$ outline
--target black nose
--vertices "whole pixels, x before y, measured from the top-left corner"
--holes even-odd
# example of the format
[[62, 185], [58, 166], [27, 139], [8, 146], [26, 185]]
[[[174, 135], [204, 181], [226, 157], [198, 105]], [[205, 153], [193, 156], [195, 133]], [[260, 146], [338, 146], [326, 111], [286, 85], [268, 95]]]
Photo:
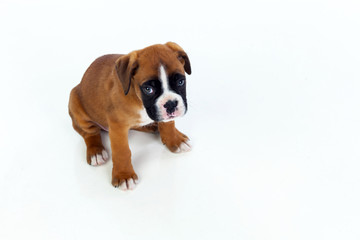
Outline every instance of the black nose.
[[173, 113], [175, 110], [178, 104], [178, 101], [177, 100], [173, 101], [169, 101], [171, 100], [167, 101], [165, 105], [163, 106], [166, 108], [166, 112], [169, 114]]

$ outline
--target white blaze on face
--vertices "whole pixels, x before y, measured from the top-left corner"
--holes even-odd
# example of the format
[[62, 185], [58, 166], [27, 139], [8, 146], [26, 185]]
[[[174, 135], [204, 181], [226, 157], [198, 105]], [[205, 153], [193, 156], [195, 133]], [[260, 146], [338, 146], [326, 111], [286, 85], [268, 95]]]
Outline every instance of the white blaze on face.
[[169, 92], [168, 79], [165, 69], [162, 64], [161, 66], [160, 64], [159, 73], [160, 74], [159, 78], [161, 82], [164, 92], [165, 94], [165, 92]]
[[[166, 73], [165, 69], [163, 65], [160, 65], [159, 70], [159, 78], [161, 82], [163, 91], [162, 95], [157, 99], [156, 105], [158, 110], [159, 120], [162, 121], [170, 121], [174, 119], [172, 118], [183, 116], [185, 113], [185, 105], [183, 100], [181, 96], [170, 89], [169, 84], [168, 77]], [[171, 113], [172, 114], [167, 113], [166, 108], [163, 106], [169, 101], [177, 101], [177, 108], [176, 106], [175, 112]]]

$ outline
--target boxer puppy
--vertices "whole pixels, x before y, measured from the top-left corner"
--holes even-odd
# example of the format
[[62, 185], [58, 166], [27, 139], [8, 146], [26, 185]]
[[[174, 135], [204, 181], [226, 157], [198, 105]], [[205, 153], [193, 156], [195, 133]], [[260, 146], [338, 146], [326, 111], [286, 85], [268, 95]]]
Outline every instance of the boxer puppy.
[[182, 116], [187, 112], [186, 83], [185, 73], [191, 75], [191, 68], [188, 56], [180, 46], [173, 42], [169, 42], [163, 45], [155, 45], [123, 55], [119, 54], [105, 55], [95, 60], [86, 71], [79, 85], [72, 89], [69, 102], [69, 113], [72, 119], [73, 127], [84, 139], [87, 147], [87, 163], [94, 166], [103, 164], [108, 160], [109, 156], [102, 143], [100, 133], [101, 129], [108, 131], [111, 143], [113, 165], [112, 174], [112, 185], [123, 190], [133, 189], [138, 179], [131, 163], [131, 153], [128, 142], [128, 133], [130, 129], [148, 132], [159, 132], [162, 141], [170, 151], [176, 153], [185, 152], [190, 150], [189, 138], [175, 128], [174, 119]]

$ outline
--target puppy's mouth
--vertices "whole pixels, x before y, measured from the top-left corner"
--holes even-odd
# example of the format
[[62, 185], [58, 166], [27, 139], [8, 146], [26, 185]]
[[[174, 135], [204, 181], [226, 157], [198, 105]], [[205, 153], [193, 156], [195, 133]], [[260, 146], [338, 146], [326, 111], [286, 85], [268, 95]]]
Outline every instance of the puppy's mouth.
[[165, 122], [174, 120], [176, 118], [182, 117], [186, 112], [186, 107], [182, 101], [181, 99], [169, 100], [166, 99], [161, 101], [157, 105], [157, 120], [160, 122]]
[[170, 118], [175, 118], [176, 116], [175, 112], [171, 113], [167, 113], [167, 117]]
[[179, 112], [181, 111], [174, 111], [176, 112], [168, 113], [163, 113], [160, 119], [162, 119], [159, 121], [165, 122], [170, 121], [178, 117], [182, 117], [180, 116], [184, 115]]
[[176, 118], [176, 116], [170, 115], [171, 116], [166, 116], [168, 117], [164, 120], [172, 120]]
[[174, 114], [176, 113], [170, 113], [172, 114], [167, 114], [167, 116], [163, 118], [164, 120], [162, 121], [167, 121], [172, 120], [178, 117], [179, 115]]

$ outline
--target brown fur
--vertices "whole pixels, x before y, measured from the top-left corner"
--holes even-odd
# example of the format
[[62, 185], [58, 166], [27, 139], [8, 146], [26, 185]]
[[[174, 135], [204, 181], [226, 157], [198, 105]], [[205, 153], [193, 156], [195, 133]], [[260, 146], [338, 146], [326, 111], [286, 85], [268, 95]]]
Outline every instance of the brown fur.
[[168, 72], [191, 73], [191, 69], [189, 60], [185, 52], [181, 47], [174, 43], [170, 42], [164, 45], [154, 45], [138, 51], [134, 51], [126, 55], [115, 54], [102, 56], [94, 61], [87, 70], [84, 75], [81, 82], [71, 91], [69, 105], [69, 113], [72, 119], [74, 129], [84, 138], [87, 148], [87, 163], [91, 163], [91, 156], [101, 153], [104, 148], [102, 144], [100, 135], [101, 127], [108, 128], [111, 143], [113, 164], [112, 179], [112, 185], [117, 186], [131, 178], [138, 179], [131, 163], [131, 152], [128, 143], [128, 131], [131, 129], [148, 132], [154, 132], [159, 131], [163, 143], [172, 151], [176, 151], [180, 144], [188, 139], [185, 135], [178, 131], [175, 127], [174, 121], [154, 123], [146, 126], [140, 126], [140, 117], [139, 112], [143, 107], [141, 99], [141, 94], [139, 86], [153, 76], [158, 76], [158, 71], [159, 63], [165, 64]]

